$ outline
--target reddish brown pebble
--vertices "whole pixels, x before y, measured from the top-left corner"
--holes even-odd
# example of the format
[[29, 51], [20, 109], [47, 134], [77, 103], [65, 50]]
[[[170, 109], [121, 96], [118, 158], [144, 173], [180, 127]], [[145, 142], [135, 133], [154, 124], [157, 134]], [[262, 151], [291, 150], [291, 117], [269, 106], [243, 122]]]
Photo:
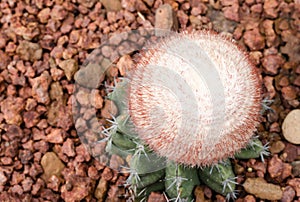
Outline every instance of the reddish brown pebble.
[[64, 131], [62, 129], [56, 128], [52, 128], [54, 129], [51, 129], [50, 133], [46, 135], [46, 140], [51, 143], [55, 143], [59, 144], [63, 143], [63, 139], [64, 141], [63, 137]]
[[74, 145], [74, 141], [73, 143], [72, 139], [68, 138], [63, 144], [62, 148], [62, 152], [68, 156], [69, 157], [74, 157], [76, 153], [75, 154]]
[[243, 202], [256, 202], [256, 200], [254, 196], [252, 195], [248, 195], [244, 198]]
[[148, 201], [149, 202], [166, 202], [166, 198], [165, 198], [164, 194], [152, 192], [149, 196]]
[[113, 102], [114, 101], [108, 100], [106, 100], [105, 103], [104, 107], [101, 111], [101, 115], [102, 117], [107, 119], [111, 119], [113, 115], [115, 118], [116, 114], [117, 116], [118, 110], [116, 106]]
[[296, 91], [294, 87], [292, 86], [287, 86], [285, 87], [284, 87], [281, 89], [282, 95], [284, 98], [285, 99], [289, 101], [292, 100], [296, 99], [297, 97]]
[[102, 173], [101, 176], [102, 179], [103, 177], [106, 181], [110, 181], [112, 179], [113, 175], [113, 174], [110, 168], [106, 167]]
[[61, 188], [61, 197], [67, 202], [80, 201], [84, 199], [88, 199], [90, 195], [91, 197], [93, 186], [94, 188], [94, 183], [90, 178], [77, 176], [78, 175], [70, 175], [66, 183], [70, 183], [72, 185], [72, 189], [70, 190], [67, 189], [66, 185], [63, 185]]
[[51, 78], [50, 74], [46, 71], [45, 71], [41, 74], [42, 75], [31, 80], [32, 88], [32, 96], [39, 102], [44, 104], [48, 104], [50, 101], [49, 95], [48, 93], [48, 89], [51, 82]]
[[272, 142], [269, 149], [272, 154], [277, 154], [283, 151], [285, 147], [285, 145], [282, 141], [278, 140], [280, 141]]
[[250, 48], [250, 50], [254, 51], [263, 49], [265, 46], [265, 41], [263, 36], [262, 36], [257, 28], [256, 28], [252, 30], [247, 30], [244, 34], [244, 36], [243, 36], [245, 44]]
[[292, 202], [295, 196], [295, 190], [290, 186], [286, 186], [288, 187], [285, 187], [283, 191], [283, 195], [281, 201], [282, 202]]
[[53, 190], [54, 191], [59, 191], [60, 186], [62, 182], [62, 179], [61, 179], [55, 175], [52, 175], [49, 179], [47, 185], [47, 187]]
[[28, 192], [31, 191], [32, 187], [32, 186], [34, 182], [32, 179], [33, 178], [27, 177], [21, 182], [22, 186], [22, 187], [24, 191], [24, 192]]
[[31, 128], [36, 125], [39, 121], [39, 117], [40, 115], [35, 111], [27, 111], [29, 112], [24, 112], [23, 119], [25, 123], [26, 128]]
[[266, 0], [264, 3], [263, 9], [264, 7], [264, 13], [266, 16], [267, 17], [272, 18], [276, 18], [278, 14], [277, 12], [278, 12], [276, 8], [277, 8], [278, 4], [279, 4], [277, 0]]
[[281, 159], [279, 159], [277, 155], [274, 155], [270, 161], [269, 160], [268, 167], [268, 171], [271, 177], [278, 180], [279, 182], [283, 181], [283, 180], [291, 175], [292, 167], [290, 164], [284, 163], [283, 163]]
[[266, 55], [262, 60], [262, 64], [265, 69], [266, 74], [275, 75], [278, 73], [278, 70], [284, 62], [283, 58], [279, 55]]
[[295, 179], [291, 179], [287, 181], [287, 184], [291, 186], [296, 192], [296, 196], [299, 197], [300, 197], [300, 178], [293, 178]]

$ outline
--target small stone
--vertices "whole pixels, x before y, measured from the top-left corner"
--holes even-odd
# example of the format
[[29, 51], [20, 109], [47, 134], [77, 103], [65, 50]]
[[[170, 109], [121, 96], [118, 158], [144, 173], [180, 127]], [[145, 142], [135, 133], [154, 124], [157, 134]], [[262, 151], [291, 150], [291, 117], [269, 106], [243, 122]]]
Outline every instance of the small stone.
[[81, 201], [83, 200], [92, 194], [92, 191], [95, 185], [94, 186], [94, 181], [87, 177], [83, 177], [76, 175], [72, 174], [68, 176], [66, 180], [66, 184], [69, 183], [72, 185], [72, 189], [70, 190], [67, 189], [66, 185], [63, 185], [61, 188], [61, 196], [66, 202]]
[[35, 111], [26, 111], [28, 112], [24, 112], [23, 117], [23, 118], [26, 128], [31, 128], [35, 126], [37, 126], [35, 125], [39, 122], [40, 118], [39, 120], [39, 114]]
[[265, 40], [263, 36], [260, 33], [258, 29], [259, 28], [256, 28], [252, 30], [247, 30], [244, 34], [244, 36], [243, 36], [245, 44], [249, 47], [251, 51], [255, 51], [263, 49], [265, 46]]
[[58, 100], [60, 101], [53, 101], [50, 106], [48, 110], [47, 117], [47, 122], [51, 125], [56, 127], [60, 127], [66, 131], [73, 125], [73, 122], [70, 110], [67, 107], [63, 100]]
[[120, 0], [101, 0], [101, 2], [108, 12], [109, 11], [118, 11], [122, 9], [121, 3]]
[[294, 161], [291, 163], [292, 167], [292, 173], [294, 177], [300, 176], [300, 161]]
[[33, 185], [33, 181], [32, 178], [28, 177], [27, 177], [21, 182], [22, 186], [22, 187], [24, 191], [24, 192], [28, 192], [31, 191], [32, 185]]
[[278, 69], [281, 67], [284, 62], [282, 56], [278, 55], [266, 55], [262, 60], [262, 64], [264, 68], [266, 73], [272, 75], [276, 75], [278, 73]]
[[256, 202], [256, 200], [254, 196], [252, 195], [248, 195], [244, 198], [243, 202]]
[[53, 175], [57, 175], [55, 176], [60, 177], [61, 175], [62, 170], [66, 167], [65, 166], [62, 162], [57, 156], [54, 152], [48, 152], [46, 153], [45, 153], [41, 160], [41, 164], [44, 171], [43, 176], [42, 174], [43, 179], [47, 182], [50, 178]]
[[63, 136], [64, 132], [63, 129], [57, 128], [52, 128], [50, 133], [46, 136], [46, 140], [51, 143], [54, 143], [59, 144], [63, 143], [63, 139], [64, 141]]
[[277, 0], [266, 0], [264, 3], [264, 7], [263, 5], [265, 15], [267, 16], [265, 17], [272, 18], [276, 18], [278, 14], [278, 13], [277, 9], [276, 9], [279, 3], [278, 4]]
[[103, 99], [101, 95], [99, 90], [93, 89], [91, 92], [90, 97], [90, 101], [92, 106], [97, 109], [101, 109], [103, 106]]
[[20, 140], [23, 136], [24, 134], [22, 130], [19, 126], [15, 125], [9, 125], [7, 129], [6, 134], [10, 140]]
[[75, 150], [77, 155], [76, 156], [76, 160], [79, 162], [87, 161], [87, 162], [91, 159], [91, 155], [90, 154], [87, 150], [83, 144], [82, 144], [78, 146], [77, 146]]
[[22, 119], [21, 112], [24, 108], [26, 106], [24, 106], [25, 104], [23, 99], [19, 97], [7, 97], [5, 100], [1, 101], [0, 105], [1, 111], [2, 112], [7, 124], [19, 125], [22, 123]]
[[74, 59], [69, 59], [65, 60], [59, 63], [59, 67], [63, 69], [66, 76], [69, 81], [71, 80], [73, 76], [76, 72], [78, 69], [78, 64], [76, 60]]
[[292, 188], [293, 186], [293, 188], [296, 192], [296, 196], [299, 197], [300, 197], [300, 178], [293, 178], [295, 179], [288, 180], [287, 184], [291, 186]]
[[172, 28], [176, 30], [178, 28], [178, 24], [177, 19], [170, 4], [163, 4], [156, 10], [155, 17], [155, 35], [158, 36], [164, 36], [170, 32]]
[[281, 201], [282, 202], [292, 202], [295, 196], [295, 190], [290, 186], [286, 186], [288, 187], [285, 187], [283, 191], [283, 195]]
[[289, 113], [285, 118], [282, 125], [282, 129], [283, 135], [288, 142], [295, 144], [300, 144], [300, 124], [299, 126], [300, 120], [300, 111], [299, 109], [295, 109], [290, 112]]
[[62, 5], [54, 5], [52, 9], [50, 14], [52, 19], [55, 21], [63, 20], [66, 17], [68, 13], [64, 8]]
[[0, 185], [5, 185], [5, 183], [6, 183], [8, 179], [2, 170], [0, 170]]
[[274, 78], [270, 76], [265, 76], [263, 80], [268, 92], [269, 99], [273, 99], [275, 97], [276, 93], [273, 82], [274, 80]]
[[36, 183], [32, 186], [32, 191], [30, 192], [34, 195], [38, 195], [37, 194], [44, 185], [44, 183], [42, 179], [38, 178]]
[[15, 185], [18, 184], [25, 179], [25, 175], [24, 173], [20, 173], [16, 171], [14, 171], [12, 175], [12, 177], [10, 183], [11, 185]]
[[101, 111], [101, 115], [103, 118], [110, 119], [113, 117], [111, 116], [115, 117], [117, 115], [118, 111], [117, 107], [116, 106], [113, 101], [109, 100], [106, 100], [105, 103], [104, 107]]
[[177, 16], [180, 26], [180, 27], [185, 28], [186, 28], [189, 18], [187, 14], [182, 10], [180, 10], [177, 12]]
[[11, 60], [9, 56], [4, 52], [1, 50], [0, 51], [0, 59], [1, 57], [0, 64], [0, 69], [4, 69], [7, 68], [7, 67]]
[[113, 174], [110, 168], [108, 167], [106, 167], [102, 173], [101, 176], [101, 178], [105, 179], [106, 181], [110, 181], [112, 179], [113, 175]]
[[49, 75], [48, 71], [44, 71], [40, 76], [31, 80], [32, 90], [32, 96], [40, 103], [47, 104], [50, 102], [50, 98], [48, 93], [48, 89], [52, 79], [51, 78], [50, 73]]
[[45, 8], [43, 9], [39, 12], [37, 16], [40, 22], [43, 23], [47, 23], [49, 18], [50, 18], [50, 14], [51, 12], [50, 8]]
[[75, 94], [76, 99], [81, 106], [90, 106], [91, 102], [90, 104], [89, 94], [90, 94], [87, 90], [83, 89], [84, 90], [79, 90], [76, 94], [76, 96]]
[[238, 22], [240, 21], [239, 10], [239, 4], [237, 3], [231, 6], [225, 7], [223, 7], [222, 10], [224, 14], [224, 16], [226, 19]]
[[290, 101], [291, 101], [297, 98], [297, 94], [295, 88], [292, 86], [285, 86], [287, 87], [283, 87], [281, 90], [282, 95], [285, 100]]
[[148, 202], [166, 202], [166, 200], [165, 195], [161, 193], [151, 192], [151, 193], [148, 198]]
[[284, 150], [283, 153], [284, 161], [288, 162], [292, 162], [296, 160], [297, 159], [299, 159], [299, 150], [298, 146], [294, 145], [296, 144], [287, 143], [284, 145], [286, 145]]
[[280, 140], [275, 142], [274, 142], [271, 144], [269, 149], [272, 154], [277, 154], [283, 151], [285, 147], [285, 144], [281, 141]]
[[106, 194], [108, 189], [108, 182], [103, 178], [102, 177], [99, 181], [99, 182], [95, 190], [94, 194], [95, 196], [98, 200], [99, 201], [105, 201]]
[[105, 76], [105, 70], [98, 64], [93, 63], [89, 63], [86, 67], [81, 69], [75, 73], [74, 78], [77, 83], [77, 84], [81, 85], [85, 87], [92, 88], [98, 88], [104, 80]]
[[271, 177], [274, 178], [280, 182], [284, 181], [283, 180], [291, 175], [292, 167], [291, 165], [287, 163], [283, 163], [283, 161], [282, 160], [278, 158], [278, 155], [274, 155], [270, 161], [268, 163], [268, 171]]
[[195, 198], [195, 202], [203, 202], [210, 201], [205, 199], [204, 188], [203, 186], [196, 186], [195, 190], [194, 191]]
[[124, 76], [125, 76], [127, 72], [131, 70], [134, 66], [134, 64], [132, 58], [131, 59], [130, 55], [123, 55], [119, 60], [117, 63], [117, 67], [119, 70], [121, 75]]
[[19, 154], [18, 156], [21, 161], [22, 164], [28, 164], [29, 162], [33, 157], [33, 155], [31, 151], [29, 150], [22, 150], [18, 152], [20, 153]]
[[49, 179], [47, 185], [47, 187], [53, 190], [54, 191], [59, 191], [60, 185], [62, 183], [62, 179], [56, 176], [57, 175], [52, 175]]
[[243, 185], [246, 192], [254, 195], [259, 198], [263, 199], [272, 200], [280, 200], [282, 197], [282, 191], [280, 187], [280, 186], [269, 183], [268, 183], [262, 178], [247, 178]]
[[76, 154], [74, 148], [74, 141], [73, 143], [72, 139], [68, 138], [63, 144], [62, 148], [62, 152], [68, 156], [69, 157], [74, 157]]
[[52, 84], [51, 82], [50, 90], [50, 94], [49, 92], [51, 100], [61, 100], [63, 96], [63, 89], [59, 82], [54, 82]]
[[88, 176], [91, 178], [96, 180], [99, 179], [100, 176], [97, 169], [93, 166], [90, 166], [88, 169]]
[[16, 194], [21, 195], [23, 194], [23, 190], [21, 186], [17, 184], [17, 185], [12, 186], [10, 189], [11, 192]]
[[30, 42], [24, 40], [23, 42], [22, 40], [16, 50], [17, 54], [19, 54], [21, 59], [25, 60], [29, 60], [29, 61], [33, 62], [42, 58], [42, 49], [38, 43], [34, 43]]

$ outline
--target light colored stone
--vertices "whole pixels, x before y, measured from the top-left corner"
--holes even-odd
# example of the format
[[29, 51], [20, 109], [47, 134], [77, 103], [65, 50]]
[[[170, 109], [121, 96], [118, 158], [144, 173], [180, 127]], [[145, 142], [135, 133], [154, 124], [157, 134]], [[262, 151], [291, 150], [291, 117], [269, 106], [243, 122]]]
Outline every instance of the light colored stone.
[[78, 64], [76, 60], [72, 59], [67, 59], [69, 60], [65, 60], [59, 63], [59, 67], [63, 69], [66, 76], [69, 81], [70, 81], [75, 73], [78, 69]]
[[254, 195], [259, 198], [263, 199], [272, 200], [280, 200], [282, 197], [282, 191], [280, 187], [280, 186], [269, 183], [268, 183], [262, 178], [248, 178], [243, 185], [246, 192]]
[[108, 182], [102, 178], [99, 181], [99, 182], [95, 190], [94, 194], [96, 198], [100, 201], [104, 201], [105, 199], [105, 197], [107, 192]]
[[48, 152], [42, 157], [41, 162], [41, 164], [43, 168], [44, 172], [42, 176], [43, 179], [47, 182], [49, 178], [53, 175], [55, 175], [60, 178], [62, 170], [66, 167], [65, 166], [62, 162], [54, 152]]
[[29, 60], [29, 61], [33, 62], [42, 58], [42, 49], [38, 43], [34, 43], [30, 42], [23, 40], [25, 41], [21, 41], [19, 46], [18, 47], [16, 51], [19, 55], [21, 59], [25, 60]]
[[103, 4], [107, 11], [118, 11], [122, 9], [121, 3], [120, 0], [101, 0], [102, 5]]
[[300, 120], [300, 109], [294, 109], [296, 110], [292, 110], [286, 117], [283, 122], [282, 127], [283, 135], [288, 142], [295, 144], [300, 144], [300, 124], [299, 126]]
[[155, 17], [155, 35], [158, 36], [164, 36], [170, 32], [172, 28], [176, 30], [178, 27], [178, 23], [171, 5], [167, 4], [163, 4], [156, 10]]

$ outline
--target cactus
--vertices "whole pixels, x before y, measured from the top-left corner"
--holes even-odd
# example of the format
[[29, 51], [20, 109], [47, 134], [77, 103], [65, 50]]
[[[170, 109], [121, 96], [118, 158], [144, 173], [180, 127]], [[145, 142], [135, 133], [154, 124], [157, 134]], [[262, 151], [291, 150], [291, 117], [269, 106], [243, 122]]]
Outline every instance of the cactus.
[[[267, 146], [262, 144], [258, 139], [251, 139], [259, 120], [262, 102], [260, 82], [255, 68], [248, 61], [246, 56], [230, 41], [218, 35], [207, 32], [199, 32], [190, 34], [180, 34], [168, 37], [154, 46], [153, 50], [143, 53], [142, 58], [128, 80], [123, 79], [108, 96], [118, 106], [119, 114], [112, 123], [116, 125], [109, 136], [106, 152], [120, 156], [130, 163], [130, 175], [127, 182], [134, 191], [136, 202], [145, 200], [151, 191], [163, 191], [168, 198], [180, 201], [193, 201], [193, 188], [201, 183], [205, 184], [215, 191], [229, 198], [236, 198], [236, 184], [230, 158], [248, 159], [262, 157], [268, 155]], [[214, 91], [217, 87], [207, 90], [205, 84], [214, 85], [217, 81], [198, 82], [194, 74], [199, 73], [210, 76], [205, 70], [186, 69], [185, 65], [180, 60], [188, 60], [202, 68], [204, 64], [215, 69], [224, 89], [220, 91]], [[186, 46], [193, 49], [195, 44], [203, 49], [194, 54], [186, 50]], [[165, 88], [172, 88], [173, 83], [175, 85], [174, 95], [169, 93]], [[171, 73], [162, 67], [169, 65], [176, 74]], [[208, 91], [213, 91], [210, 99], [206, 97]], [[189, 85], [189, 89], [185, 89], [181, 82]], [[158, 81], [164, 88], [157, 89]], [[175, 92], [179, 88], [179, 94]], [[158, 65], [153, 68], [152, 64]], [[187, 52], [192, 55], [188, 57]], [[160, 113], [162, 108], [164, 113]]]

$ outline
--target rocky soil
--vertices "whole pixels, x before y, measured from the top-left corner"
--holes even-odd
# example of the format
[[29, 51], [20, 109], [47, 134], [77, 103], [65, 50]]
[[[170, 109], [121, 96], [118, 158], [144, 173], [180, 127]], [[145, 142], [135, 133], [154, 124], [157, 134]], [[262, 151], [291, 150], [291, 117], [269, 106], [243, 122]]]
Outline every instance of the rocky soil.
[[[117, 61], [105, 71], [97, 66], [88, 66], [94, 71], [85, 71], [83, 67], [87, 67], [87, 62], [97, 58], [97, 54], [89, 56], [91, 52], [99, 47], [110, 34], [139, 29], [161, 28], [175, 31], [209, 29], [223, 34], [235, 40], [245, 52], [249, 53], [249, 58], [259, 69], [265, 92], [263, 97], [272, 101], [263, 117], [257, 133], [264, 143], [269, 142], [271, 155], [263, 162], [259, 159], [235, 160], [235, 172], [237, 176], [239, 195], [237, 201], [300, 201], [300, 117], [299, 113], [300, 83], [300, 0], [294, 0], [160, 0], [23, 0], [1, 0], [0, 5], [0, 201], [125, 201], [128, 194], [122, 185], [126, 179], [126, 175], [122, 175], [93, 158], [101, 147], [94, 147], [89, 153], [85, 146], [97, 140], [92, 130], [102, 132], [98, 125], [105, 125], [111, 114], [117, 113], [113, 103], [104, 99], [107, 93], [106, 87], [112, 85], [116, 76], [124, 76], [133, 63], [131, 55], [124, 55], [132, 47], [125, 43], [128, 37], [112, 39], [114, 44], [120, 48], [116, 51], [113, 46], [102, 46], [100, 51], [103, 57], [101, 65]], [[202, 184], [194, 190], [196, 201], [226, 201], [223, 197]], [[96, 89], [83, 91], [74, 95], [75, 82], [87, 87], [96, 87]], [[166, 201], [162, 193], [151, 193], [149, 201]], [[77, 108], [75, 119], [72, 110], [74, 103], [84, 107]], [[87, 110], [86, 104], [91, 104], [94, 108]], [[87, 76], [90, 80], [81, 80], [82, 75]], [[145, 41], [137, 40], [138, 45], [142, 45]], [[95, 76], [90, 72], [100, 72]], [[160, 36], [165, 33], [155, 33]]]

